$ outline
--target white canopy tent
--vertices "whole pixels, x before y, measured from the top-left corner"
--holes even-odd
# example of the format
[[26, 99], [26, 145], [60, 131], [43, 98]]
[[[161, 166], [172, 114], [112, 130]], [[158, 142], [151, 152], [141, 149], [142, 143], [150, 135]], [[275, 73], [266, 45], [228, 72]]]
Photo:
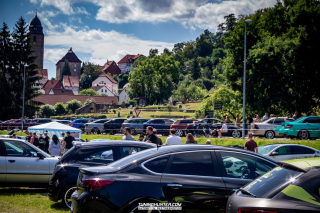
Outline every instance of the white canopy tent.
[[66, 133], [68, 130], [74, 138], [81, 138], [81, 133], [83, 132], [79, 129], [73, 127], [67, 126], [69, 125], [62, 124], [58, 122], [49, 122], [51, 123], [47, 123], [39, 125], [29, 127], [28, 130], [30, 132], [42, 133], [42, 134], [46, 132], [50, 135], [52, 136], [54, 134], [58, 136], [59, 137], [61, 137], [61, 133]]

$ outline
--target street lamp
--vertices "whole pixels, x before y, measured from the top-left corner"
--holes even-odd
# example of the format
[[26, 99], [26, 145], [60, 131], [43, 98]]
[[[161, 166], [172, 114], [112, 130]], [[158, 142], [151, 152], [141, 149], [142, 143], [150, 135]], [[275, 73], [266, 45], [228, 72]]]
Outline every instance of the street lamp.
[[30, 65], [24, 65], [24, 75], [23, 79], [24, 77], [23, 84], [23, 96], [22, 111], [22, 121], [21, 119], [22, 125], [22, 132], [24, 128], [24, 109], [25, 95], [25, 76], [26, 68]]
[[245, 136], [245, 126], [246, 128], [245, 124], [246, 122], [245, 115], [245, 105], [246, 101], [245, 103], [246, 93], [246, 35], [247, 37], [246, 32], [247, 23], [253, 21], [249, 19], [246, 20], [245, 21], [245, 26], [244, 43], [244, 65], [243, 82], [243, 121], [242, 138], [246, 137]]

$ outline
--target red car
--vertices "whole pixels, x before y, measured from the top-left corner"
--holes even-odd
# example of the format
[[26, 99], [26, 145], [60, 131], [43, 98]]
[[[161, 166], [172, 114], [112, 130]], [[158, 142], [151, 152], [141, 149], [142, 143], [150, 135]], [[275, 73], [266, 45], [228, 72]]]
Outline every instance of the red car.
[[176, 135], [180, 137], [184, 136], [188, 133], [187, 130], [187, 126], [188, 124], [192, 124], [196, 121], [199, 121], [196, 119], [178, 119], [180, 120], [176, 120], [176, 122], [171, 125], [170, 128], [172, 129], [176, 129]]

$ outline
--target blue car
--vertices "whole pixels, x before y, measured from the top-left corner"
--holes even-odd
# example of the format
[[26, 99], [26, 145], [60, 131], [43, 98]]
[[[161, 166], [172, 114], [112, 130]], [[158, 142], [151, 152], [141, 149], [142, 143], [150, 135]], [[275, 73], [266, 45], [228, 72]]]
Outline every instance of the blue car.
[[70, 126], [75, 128], [82, 129], [80, 130], [84, 131], [85, 126], [84, 126], [86, 123], [94, 121], [96, 119], [88, 118], [80, 118], [82, 119], [77, 119], [70, 123]]
[[174, 120], [166, 118], [160, 118], [156, 119], [153, 119], [148, 121], [144, 123], [143, 124], [143, 129], [145, 133], [147, 127], [150, 126], [151, 126], [157, 130], [157, 133], [164, 135], [169, 135], [170, 126], [175, 122]]

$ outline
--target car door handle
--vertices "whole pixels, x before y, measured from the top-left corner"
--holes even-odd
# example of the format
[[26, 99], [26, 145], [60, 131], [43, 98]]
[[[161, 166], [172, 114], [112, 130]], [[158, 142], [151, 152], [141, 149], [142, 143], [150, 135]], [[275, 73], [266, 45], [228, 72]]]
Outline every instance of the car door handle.
[[16, 161], [14, 160], [8, 160], [8, 162], [13, 163]]
[[183, 186], [180, 184], [167, 184], [168, 187], [175, 188], [180, 188]]

